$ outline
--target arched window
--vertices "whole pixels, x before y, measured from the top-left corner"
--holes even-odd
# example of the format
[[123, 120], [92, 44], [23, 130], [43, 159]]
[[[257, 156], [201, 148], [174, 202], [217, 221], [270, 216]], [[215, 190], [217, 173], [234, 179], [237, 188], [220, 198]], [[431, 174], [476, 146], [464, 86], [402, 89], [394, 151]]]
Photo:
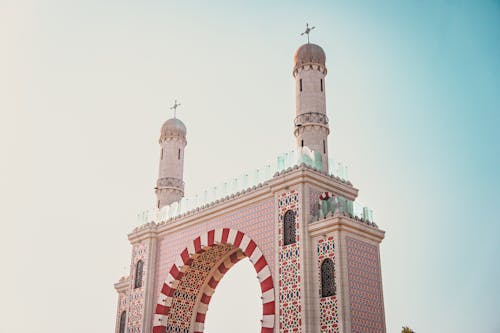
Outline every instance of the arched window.
[[292, 210], [288, 210], [285, 214], [283, 219], [284, 219], [283, 223], [284, 235], [284, 245], [287, 245], [292, 244], [296, 242], [296, 215], [294, 211]]
[[125, 333], [126, 323], [126, 311], [123, 311], [120, 317], [119, 329], [119, 333]]
[[335, 278], [334, 271], [334, 264], [331, 259], [327, 258], [322, 262], [321, 267], [321, 297], [327, 297], [332, 296], [336, 294]]
[[139, 260], [136, 265], [135, 278], [134, 284], [134, 288], [138, 288], [142, 287], [143, 273], [143, 268], [144, 264], [142, 260]]

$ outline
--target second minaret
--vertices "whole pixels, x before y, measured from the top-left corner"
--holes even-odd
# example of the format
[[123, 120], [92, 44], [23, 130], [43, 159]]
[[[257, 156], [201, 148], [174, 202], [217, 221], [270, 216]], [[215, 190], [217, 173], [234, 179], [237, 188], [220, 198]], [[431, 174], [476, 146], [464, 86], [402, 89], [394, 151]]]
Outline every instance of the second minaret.
[[161, 149], [160, 153], [159, 174], [155, 190], [157, 198], [157, 207], [161, 208], [172, 203], [180, 200], [184, 195], [183, 167], [184, 161], [184, 149], [187, 143], [186, 138], [186, 127], [182, 121], [174, 117], [166, 121], [162, 127], [159, 142]]
[[298, 48], [294, 56], [294, 64], [293, 75], [296, 81], [296, 117], [294, 123], [294, 132], [299, 150], [305, 147], [321, 154], [323, 171], [328, 171], [328, 144], [327, 139], [330, 131], [328, 125], [328, 118], [326, 114], [325, 83], [325, 78], [327, 71], [325, 64], [326, 57], [322, 48], [318, 45], [307, 43]]

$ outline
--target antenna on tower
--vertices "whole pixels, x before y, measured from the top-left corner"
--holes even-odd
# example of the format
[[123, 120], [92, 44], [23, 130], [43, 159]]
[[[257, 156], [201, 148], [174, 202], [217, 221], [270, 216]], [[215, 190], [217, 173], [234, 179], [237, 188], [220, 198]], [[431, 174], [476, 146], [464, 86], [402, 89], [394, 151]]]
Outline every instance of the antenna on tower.
[[175, 99], [174, 104], [172, 107], [169, 108], [174, 111], [174, 118], [176, 118], [176, 112], [177, 108], [182, 104], [176, 102], [178, 101], [176, 100]]
[[306, 25], [306, 30], [299, 35], [302, 36], [306, 34], [307, 35], [308, 43], [308, 44], [310, 43], [309, 36], [310, 32], [314, 29], [315, 29], [315, 26], [311, 27], [310, 28], [307, 22]]

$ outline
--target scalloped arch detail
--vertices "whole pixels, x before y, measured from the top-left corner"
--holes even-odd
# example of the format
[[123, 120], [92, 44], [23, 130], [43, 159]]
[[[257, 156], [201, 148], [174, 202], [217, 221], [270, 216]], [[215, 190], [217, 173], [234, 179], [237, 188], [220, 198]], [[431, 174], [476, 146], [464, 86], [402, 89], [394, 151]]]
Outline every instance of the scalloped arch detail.
[[212, 295], [217, 285], [227, 271], [241, 259], [248, 257], [256, 272], [261, 287], [263, 312], [261, 333], [270, 333], [274, 332], [275, 314], [275, 296], [274, 285], [269, 265], [262, 252], [254, 241], [242, 232], [234, 229], [225, 228], [211, 230], [194, 239], [180, 254], [170, 270], [162, 286], [155, 309], [153, 323], [153, 333], [171, 333], [167, 330], [169, 315], [182, 290], [178, 290], [183, 276], [188, 273], [191, 266], [195, 261], [195, 255], [199, 256], [209, 252], [211, 248], [229, 246], [233, 247], [231, 251], [221, 251], [223, 260], [213, 264], [212, 269], [205, 277], [209, 280], [197, 289], [198, 299], [192, 310], [194, 321], [186, 331], [178, 331], [183, 333], [187, 332], [202, 333], [204, 329], [205, 316]]

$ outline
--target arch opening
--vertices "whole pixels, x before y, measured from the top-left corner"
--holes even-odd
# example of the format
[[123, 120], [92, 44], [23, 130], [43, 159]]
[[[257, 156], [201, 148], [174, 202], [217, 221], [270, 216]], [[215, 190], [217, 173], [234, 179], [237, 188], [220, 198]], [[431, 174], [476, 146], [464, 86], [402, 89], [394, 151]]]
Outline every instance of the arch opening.
[[274, 293], [274, 286], [270, 269], [264, 256], [254, 241], [240, 231], [225, 229], [211, 230], [206, 234], [197, 238], [183, 250], [177, 261], [172, 267], [162, 287], [156, 308], [153, 326], [153, 333], [165, 333], [169, 332], [184, 333], [199, 333], [204, 332], [204, 325], [207, 312], [211, 299], [219, 282], [229, 269], [242, 259], [248, 257], [256, 273], [260, 286], [262, 305], [261, 333], [273, 333], [275, 308]]
[[255, 271], [247, 256], [231, 268], [224, 276], [217, 287], [214, 294], [211, 299], [209, 311], [207, 312], [204, 333], [222, 333], [226, 332], [255, 333], [260, 331], [261, 325], [262, 311], [260, 287], [258, 281], [255, 276]]

